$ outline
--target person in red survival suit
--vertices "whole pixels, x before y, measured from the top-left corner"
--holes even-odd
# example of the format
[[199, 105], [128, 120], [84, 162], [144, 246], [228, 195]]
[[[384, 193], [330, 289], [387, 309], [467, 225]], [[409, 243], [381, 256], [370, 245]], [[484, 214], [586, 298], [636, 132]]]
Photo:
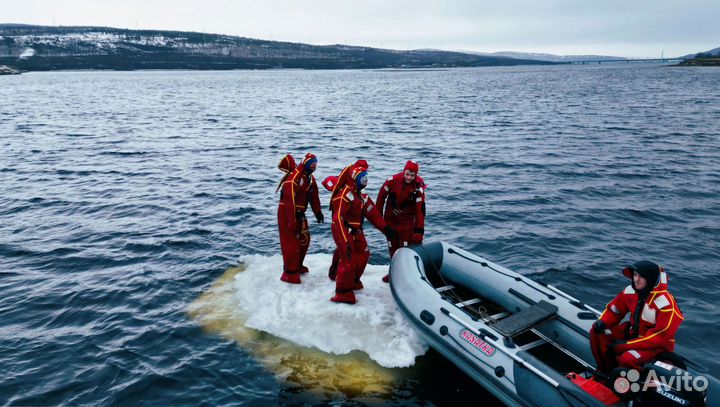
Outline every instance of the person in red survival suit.
[[[350, 182], [354, 182], [351, 178], [354, 169], [361, 169], [368, 170], [369, 166], [366, 160], [357, 160], [355, 163], [347, 166], [342, 170], [339, 176], [329, 176], [322, 182], [323, 186], [329, 191], [331, 191], [330, 207], [331, 213], [333, 199], [342, 191], [343, 187]], [[335, 281], [340, 257], [337, 247], [334, 251], [332, 261], [328, 271], [328, 277], [333, 281]]]
[[[668, 277], [663, 268], [653, 262], [641, 261], [624, 269], [623, 274], [633, 282], [612, 300], [590, 330], [590, 339], [591, 349], [599, 370], [606, 373], [618, 366], [640, 370], [643, 365], [662, 352], [672, 352], [675, 346], [675, 334], [684, 318], [674, 297], [668, 290]], [[620, 323], [629, 312], [629, 321]]]
[[[422, 244], [424, 233], [425, 207], [425, 184], [422, 178], [418, 176], [419, 166], [416, 162], [407, 161], [403, 171], [388, 178], [383, 185], [378, 193], [377, 202], [379, 209], [385, 220], [398, 234], [392, 239], [388, 239], [388, 245], [390, 257], [401, 247], [410, 244]], [[385, 283], [389, 282], [389, 273], [382, 278]]]
[[363, 288], [361, 278], [370, 256], [369, 251], [363, 229], [364, 217], [368, 219], [377, 228], [390, 238], [395, 234], [391, 227], [387, 226], [370, 197], [364, 191], [367, 181], [367, 171], [363, 168], [355, 168], [352, 172], [351, 177], [352, 181], [343, 186], [332, 202], [332, 233], [340, 257], [336, 277], [336, 295], [332, 297], [330, 301], [353, 304], [357, 301], [353, 290], [359, 290]]
[[[324, 217], [320, 204], [317, 184], [313, 175], [317, 165], [317, 158], [312, 154], [308, 153], [300, 164], [287, 174], [281, 184], [280, 202], [278, 208], [278, 224], [280, 235], [281, 250], [283, 255], [283, 273], [280, 280], [288, 283], [297, 284], [301, 283], [300, 273], [308, 273], [308, 268], [302, 265], [310, 243], [310, 236], [308, 224], [305, 214], [309, 202], [315, 215], [318, 223], [324, 223]], [[286, 156], [279, 165], [283, 170], [292, 167], [291, 159]]]

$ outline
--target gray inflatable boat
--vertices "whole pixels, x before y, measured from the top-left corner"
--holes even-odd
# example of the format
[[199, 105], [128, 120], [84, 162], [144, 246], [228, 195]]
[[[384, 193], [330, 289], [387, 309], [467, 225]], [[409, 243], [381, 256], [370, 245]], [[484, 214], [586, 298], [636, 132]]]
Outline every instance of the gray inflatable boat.
[[[508, 406], [586, 406], [625, 405], [720, 406], [720, 381], [708, 374], [707, 369], [697, 363], [672, 353], [648, 364], [638, 379], [627, 372], [611, 378], [596, 371], [589, 344], [589, 331], [600, 312], [554, 287], [536, 282], [512, 271], [447, 243], [437, 242], [399, 249], [390, 265], [392, 293], [401, 310], [430, 346], [447, 358]], [[696, 388], [673, 387], [670, 377], [680, 375], [689, 375]], [[654, 371], [653, 381], [649, 382], [648, 368]], [[644, 385], [642, 392], [633, 384]]]

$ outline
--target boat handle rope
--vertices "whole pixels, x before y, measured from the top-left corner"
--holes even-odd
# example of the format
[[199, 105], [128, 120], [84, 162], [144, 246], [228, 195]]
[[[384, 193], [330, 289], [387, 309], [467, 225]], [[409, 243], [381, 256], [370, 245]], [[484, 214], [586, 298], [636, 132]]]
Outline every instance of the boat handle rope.
[[521, 366], [529, 370], [556, 388], [559, 388], [559, 383], [520, 357], [506, 349], [500, 344], [475, 328], [471, 326], [441, 306], [441, 312], [457, 322], [484, 340], [492, 345], [498, 350], [504, 353], [516, 362]]

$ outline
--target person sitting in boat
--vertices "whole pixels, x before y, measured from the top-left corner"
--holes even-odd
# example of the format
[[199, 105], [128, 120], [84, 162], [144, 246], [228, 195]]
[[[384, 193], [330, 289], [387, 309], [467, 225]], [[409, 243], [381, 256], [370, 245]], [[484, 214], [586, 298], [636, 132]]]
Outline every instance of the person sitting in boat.
[[295, 284], [301, 284], [300, 273], [308, 273], [308, 268], [303, 264], [310, 242], [310, 234], [307, 220], [305, 213], [309, 202], [319, 224], [324, 222], [324, 216], [321, 209], [317, 184], [313, 174], [317, 166], [317, 159], [315, 155], [308, 153], [299, 166], [295, 166], [292, 156], [288, 155], [282, 159], [278, 167], [287, 173], [279, 185], [280, 192], [280, 200], [277, 213], [281, 248], [284, 263], [281, 280], [288, 283]]
[[340, 257], [336, 277], [336, 293], [330, 301], [351, 304], [356, 302], [354, 291], [363, 289], [361, 278], [370, 256], [370, 253], [363, 230], [364, 219], [367, 218], [377, 229], [382, 231], [388, 238], [392, 238], [395, 233], [393, 229], [387, 225], [371, 198], [365, 193], [364, 189], [367, 184], [368, 174], [365, 168], [360, 167], [353, 170], [350, 176], [350, 182], [342, 185], [332, 202], [332, 234]]
[[[409, 244], [422, 244], [424, 233], [425, 207], [425, 184], [422, 178], [418, 175], [419, 165], [413, 161], [407, 161], [403, 171], [388, 178], [383, 185], [378, 193], [377, 202], [379, 209], [385, 220], [398, 234], [392, 239], [388, 238], [388, 244], [389, 254], [391, 258], [398, 249]], [[389, 273], [382, 278], [385, 283], [389, 282]]]
[[[672, 352], [675, 346], [675, 334], [684, 318], [674, 297], [668, 290], [668, 277], [663, 268], [651, 261], [641, 261], [623, 269], [623, 275], [632, 280], [631, 284], [627, 287], [610, 302], [600, 317], [593, 325], [590, 331], [590, 339], [591, 349], [599, 370], [606, 373], [618, 366], [640, 370], [644, 364], [650, 361], [661, 352]], [[621, 322], [627, 314], [630, 314], [629, 321]]]
[[[363, 168], [366, 172], [369, 167], [366, 160], [357, 160], [355, 163], [347, 166], [342, 170], [339, 176], [330, 176], [325, 179], [322, 184], [327, 190], [331, 192], [330, 206], [330, 210], [332, 213], [332, 204], [333, 200], [340, 192], [343, 188], [343, 186], [349, 183], [354, 169], [358, 169]], [[335, 281], [340, 257], [337, 247], [334, 251], [332, 260], [328, 272], [328, 277], [333, 281]]]

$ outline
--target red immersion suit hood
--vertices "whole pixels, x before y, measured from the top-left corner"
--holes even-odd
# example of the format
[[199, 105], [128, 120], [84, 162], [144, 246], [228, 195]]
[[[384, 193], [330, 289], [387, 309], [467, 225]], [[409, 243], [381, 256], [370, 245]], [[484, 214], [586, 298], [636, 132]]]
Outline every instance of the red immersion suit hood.
[[417, 175], [417, 174], [419, 171], [419, 164], [409, 159], [405, 165], [403, 172], [406, 170], [409, 170], [413, 172]]
[[353, 166], [355, 168], [362, 168], [366, 170], [370, 167], [369, 166], [366, 160], [364, 160], [360, 159], [355, 162]]
[[292, 171], [296, 168], [296, 163], [293, 157], [290, 154], [286, 154], [280, 161], [277, 168], [286, 173], [288, 173]]

